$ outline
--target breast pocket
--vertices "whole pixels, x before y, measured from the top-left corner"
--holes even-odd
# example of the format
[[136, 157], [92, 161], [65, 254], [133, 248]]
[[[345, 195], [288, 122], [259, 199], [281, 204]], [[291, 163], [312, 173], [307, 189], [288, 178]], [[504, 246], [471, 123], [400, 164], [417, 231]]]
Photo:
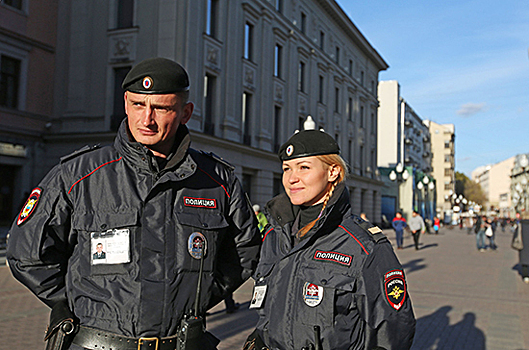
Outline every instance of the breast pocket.
[[353, 301], [353, 292], [355, 289], [356, 279], [348, 275], [324, 266], [305, 265], [301, 269], [297, 283], [297, 291], [300, 295], [298, 304], [296, 303], [299, 307], [300, 323], [311, 326], [318, 325], [324, 328], [333, 326], [337, 317], [347, 313], [351, 306]]
[[131, 267], [131, 263], [135, 257], [134, 250], [135, 233], [137, 233], [139, 216], [137, 212], [127, 212], [111, 213], [107, 212], [103, 213], [86, 213], [75, 215], [72, 219], [72, 227], [77, 233], [81, 269], [88, 275], [93, 275], [124, 274], [129, 272]]
[[182, 251], [185, 246], [186, 251], [180, 256], [185, 260], [184, 265], [192, 269], [200, 259], [201, 255], [201, 250], [204, 245], [205, 254], [205, 269], [211, 271], [217, 256], [219, 247], [219, 242], [224, 239], [223, 234], [229, 226], [228, 222], [222, 213], [214, 211], [197, 210], [190, 212], [175, 212], [176, 220], [182, 229], [182, 234], [177, 237], [175, 251]]

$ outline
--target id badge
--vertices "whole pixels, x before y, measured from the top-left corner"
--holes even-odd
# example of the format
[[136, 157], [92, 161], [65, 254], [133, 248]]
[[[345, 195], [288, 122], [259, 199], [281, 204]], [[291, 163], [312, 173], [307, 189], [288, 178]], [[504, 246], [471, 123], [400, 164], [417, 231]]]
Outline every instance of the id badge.
[[130, 262], [130, 233], [129, 229], [113, 229], [103, 232], [91, 232], [91, 259], [92, 265], [105, 264], [121, 264]]
[[266, 284], [261, 286], [254, 286], [253, 294], [252, 299], [251, 299], [249, 308], [261, 308], [263, 302], [265, 298], [267, 288]]

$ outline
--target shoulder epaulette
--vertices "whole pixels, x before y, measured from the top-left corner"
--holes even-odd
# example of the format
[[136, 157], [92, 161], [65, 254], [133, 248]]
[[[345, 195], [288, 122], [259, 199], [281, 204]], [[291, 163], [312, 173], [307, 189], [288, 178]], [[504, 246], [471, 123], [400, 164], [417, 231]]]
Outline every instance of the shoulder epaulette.
[[355, 218], [355, 223], [359, 226], [366, 231], [370, 233], [373, 238], [377, 243], [381, 240], [386, 238], [386, 237], [381, 229], [377, 226], [373, 225], [373, 224], [358, 217]]
[[79, 156], [81, 155], [95, 150], [101, 148], [101, 147], [98, 143], [97, 145], [89, 146], [87, 145], [79, 149], [68, 155], [64, 156], [60, 158], [60, 162], [62, 163]]
[[200, 152], [205, 155], [208, 156], [213, 159], [222, 164], [226, 166], [232, 170], [235, 170], [235, 166], [234, 166], [225, 160], [221, 157], [217, 155], [212, 152], [206, 152], [201, 150]]

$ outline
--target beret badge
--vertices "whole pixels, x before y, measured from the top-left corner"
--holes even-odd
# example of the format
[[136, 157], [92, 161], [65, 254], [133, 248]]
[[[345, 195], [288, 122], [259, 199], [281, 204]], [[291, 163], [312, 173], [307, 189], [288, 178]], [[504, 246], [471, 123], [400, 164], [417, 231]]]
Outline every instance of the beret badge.
[[293, 145], [289, 145], [286, 150], [286, 152], [287, 156], [291, 156], [292, 155], [294, 151], [294, 147]]
[[153, 83], [152, 78], [147, 76], [148, 77], [143, 78], [142, 84], [143, 86], [146, 90], [150, 90], [152, 87]]

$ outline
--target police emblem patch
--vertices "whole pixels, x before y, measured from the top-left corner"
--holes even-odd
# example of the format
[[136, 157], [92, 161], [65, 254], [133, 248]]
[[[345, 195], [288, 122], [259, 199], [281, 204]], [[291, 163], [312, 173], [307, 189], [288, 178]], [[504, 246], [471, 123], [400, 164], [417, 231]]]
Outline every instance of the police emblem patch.
[[189, 236], [188, 243], [188, 251], [191, 256], [195, 259], [201, 259], [202, 255], [202, 252], [206, 256], [207, 246], [207, 242], [205, 237], [202, 233], [198, 232], [194, 232]]
[[28, 219], [35, 209], [40, 198], [42, 191], [43, 190], [37, 187], [31, 192], [20, 213], [17, 220], [17, 225], [20, 225], [19, 226]]
[[142, 82], [143, 87], [148, 90], [152, 88], [153, 82], [151, 78], [149, 77], [145, 77]]
[[384, 283], [386, 298], [389, 303], [394, 309], [399, 310], [403, 305], [405, 300], [406, 294], [406, 285], [403, 272], [402, 270], [392, 270], [384, 275]]
[[303, 297], [306, 304], [311, 307], [314, 307], [320, 304], [323, 299], [324, 290], [323, 287], [317, 285], [312, 283], [307, 282], [304, 284], [303, 291]]
[[286, 152], [287, 156], [291, 156], [292, 155], [294, 151], [294, 147], [293, 145], [289, 145], [286, 150]]

